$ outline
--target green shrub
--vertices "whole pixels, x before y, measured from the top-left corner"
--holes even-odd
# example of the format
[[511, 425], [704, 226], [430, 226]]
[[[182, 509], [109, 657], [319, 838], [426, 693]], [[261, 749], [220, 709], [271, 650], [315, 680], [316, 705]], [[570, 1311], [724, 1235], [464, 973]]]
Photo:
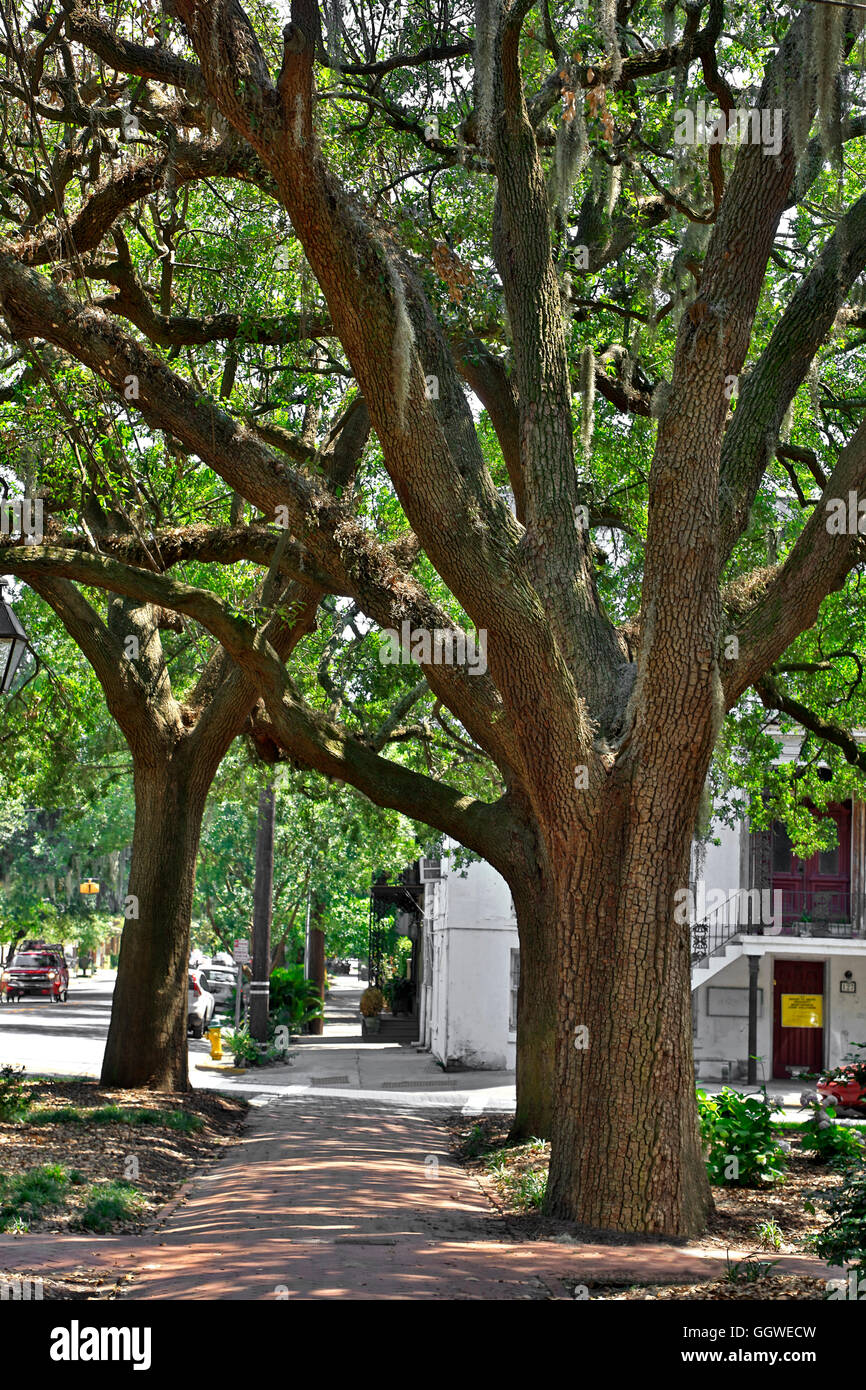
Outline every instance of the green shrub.
[[697, 1090], [698, 1112], [710, 1183], [749, 1186], [775, 1181], [783, 1176], [785, 1164], [785, 1151], [772, 1123], [772, 1114], [782, 1107], [771, 1102], [767, 1096], [745, 1095], [725, 1086], [718, 1096], [711, 1096], [701, 1089]]
[[755, 1254], [749, 1254], [741, 1260], [731, 1262], [730, 1255], [726, 1255], [726, 1269], [723, 1277], [726, 1282], [732, 1284], [750, 1284], [758, 1282], [772, 1275], [773, 1270], [780, 1261], [760, 1261]]
[[840, 1066], [822, 1071], [819, 1077], [821, 1083], [835, 1082], [845, 1085], [856, 1083], [866, 1087], [866, 1043], [861, 1044], [852, 1044], [853, 1051], [849, 1051]]
[[827, 1226], [811, 1238], [810, 1243], [821, 1258], [828, 1263], [854, 1268], [862, 1276], [866, 1276], [866, 1164], [861, 1162], [851, 1169], [838, 1189], [826, 1205], [832, 1219]]
[[252, 1036], [247, 1028], [242, 1028], [236, 1031], [226, 1034], [224, 1040], [228, 1050], [232, 1053], [235, 1065], [240, 1067], [266, 1065], [280, 1060], [286, 1062], [286, 1051], [270, 1044], [263, 1048]]
[[0, 1121], [14, 1121], [24, 1117], [32, 1103], [32, 1097], [23, 1083], [24, 1068], [8, 1064], [0, 1067]]
[[369, 986], [361, 996], [359, 1008], [362, 1015], [366, 1018], [378, 1016], [384, 1008], [385, 1000], [381, 991], [377, 987]]
[[306, 978], [301, 965], [276, 968], [270, 975], [269, 1009], [275, 1024], [285, 1026], [293, 1033], [300, 1033], [307, 1023], [323, 1015], [323, 1004], [314, 982]]

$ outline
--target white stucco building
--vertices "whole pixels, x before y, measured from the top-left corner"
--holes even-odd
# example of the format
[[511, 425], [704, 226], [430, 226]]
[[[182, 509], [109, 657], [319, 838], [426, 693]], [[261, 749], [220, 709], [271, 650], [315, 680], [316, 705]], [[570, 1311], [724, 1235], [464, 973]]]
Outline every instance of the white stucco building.
[[513, 1071], [516, 1057], [516, 1008], [519, 956], [516, 920], [509, 890], [501, 876], [487, 862], [475, 862], [457, 871], [447, 857], [439, 861], [423, 861], [424, 909], [420, 985], [417, 1003], [419, 1014], [419, 1040], [443, 1066]]
[[[851, 800], [827, 808], [836, 823], [838, 846], [804, 861], [795, 858], [783, 825], [755, 833], [746, 821], [713, 825], [709, 844], [695, 846], [682, 930], [691, 934], [694, 1047], [698, 1078], [738, 1081], [789, 1080], [798, 1073], [840, 1064], [855, 1043], [866, 1043], [866, 803]], [[512, 1070], [515, 1064], [519, 946], [515, 914], [507, 884], [489, 864], [476, 862], [456, 871], [446, 854], [446, 858], [422, 863], [423, 901], [417, 1001], [419, 1039], [445, 1067]], [[784, 738], [782, 758], [794, 757], [800, 740]]]

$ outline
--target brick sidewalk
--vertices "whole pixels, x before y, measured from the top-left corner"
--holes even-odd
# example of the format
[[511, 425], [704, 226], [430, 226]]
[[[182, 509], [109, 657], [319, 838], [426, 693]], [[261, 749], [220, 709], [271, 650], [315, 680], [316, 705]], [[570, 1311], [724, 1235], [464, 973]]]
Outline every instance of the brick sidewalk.
[[[688, 1282], [718, 1275], [725, 1266], [725, 1254], [650, 1244], [619, 1246], [502, 1241], [502, 1220], [491, 1210], [474, 1178], [448, 1158], [448, 1133], [440, 1118], [428, 1111], [419, 1113], [357, 1101], [308, 1099], [279, 1100], [253, 1111], [246, 1136], [209, 1172], [196, 1179], [151, 1232], [142, 1237], [69, 1235], [0, 1237], [0, 1268], [44, 1275], [86, 1267], [137, 1275], [126, 1296], [135, 1299], [245, 1300], [274, 1298], [425, 1299], [544, 1299], [568, 1296], [560, 1279]], [[807, 1256], [781, 1257], [774, 1272], [825, 1274], [825, 1267]]]

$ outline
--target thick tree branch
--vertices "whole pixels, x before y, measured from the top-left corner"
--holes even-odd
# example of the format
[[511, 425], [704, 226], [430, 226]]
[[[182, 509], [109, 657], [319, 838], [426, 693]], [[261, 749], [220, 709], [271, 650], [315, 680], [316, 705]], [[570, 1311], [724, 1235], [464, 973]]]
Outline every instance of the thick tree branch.
[[804, 728], [815, 734], [822, 741], [831, 744], [841, 749], [848, 763], [866, 773], [866, 750], [849, 731], [838, 725], [825, 719], [791, 696], [783, 692], [771, 674], [766, 674], [753, 686], [767, 710], [776, 710], [794, 719]]
[[[746, 377], [723, 443], [720, 482], [721, 504], [721, 535], [720, 562], [724, 563], [745, 526], [761, 481], [776, 448], [779, 429], [792, 399], [808, 375], [810, 365], [832, 327], [849, 291], [866, 266], [866, 194], [851, 207], [824, 246], [814, 266], [797, 289], [753, 370]], [[782, 455], [794, 457], [789, 447]]]
[[756, 600], [735, 629], [739, 637], [739, 657], [727, 663], [723, 675], [726, 707], [730, 708], [748, 687], [764, 677], [796, 638], [814, 623], [824, 599], [833, 591], [842, 587], [851, 569], [866, 558], [866, 539], [856, 532], [839, 534], [828, 530], [827, 502], [839, 498], [847, 504], [850, 491], [861, 497], [866, 491], [866, 425], [864, 421], [844, 450], [822, 496], [783, 565], [776, 571], [768, 570], [757, 592]]
[[79, 554], [50, 547], [27, 547], [10, 556], [9, 569], [33, 585], [61, 576], [185, 614], [206, 628], [247, 676], [265, 702], [275, 739], [293, 758], [327, 775], [350, 782], [378, 805], [391, 807], [448, 833], [496, 864], [505, 861], [510, 820], [503, 803], [492, 807], [438, 781], [414, 772], [383, 757], [307, 706], [297, 695], [271, 640], [281, 625], [275, 619], [261, 632], [232, 612], [229, 605], [210, 592], [179, 583], [165, 576], [125, 566], [101, 556]]

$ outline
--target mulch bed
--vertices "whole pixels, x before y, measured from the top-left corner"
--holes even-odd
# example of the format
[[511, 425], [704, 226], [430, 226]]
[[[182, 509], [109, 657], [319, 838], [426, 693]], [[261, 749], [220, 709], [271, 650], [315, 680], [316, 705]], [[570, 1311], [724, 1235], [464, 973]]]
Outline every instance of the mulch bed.
[[[770, 1276], [752, 1281], [732, 1283], [725, 1280], [716, 1280], [687, 1285], [643, 1286], [590, 1285], [587, 1289], [588, 1301], [645, 1301], [649, 1300], [716, 1301], [825, 1301], [827, 1294], [826, 1286], [823, 1280], [806, 1276]], [[563, 1279], [570, 1292], [580, 1287], [575, 1280]]]
[[[768, 1188], [713, 1187], [715, 1210], [703, 1235], [687, 1241], [652, 1237], [663, 1244], [686, 1244], [699, 1250], [749, 1250], [765, 1262], [784, 1254], [803, 1254], [803, 1238], [828, 1223], [823, 1201], [841, 1186], [842, 1173], [800, 1153], [798, 1139], [789, 1130], [785, 1137], [791, 1144], [786, 1179]], [[635, 1238], [616, 1232], [601, 1232], [550, 1218], [521, 1198], [510, 1183], [504, 1183], [489, 1172], [488, 1160], [494, 1154], [506, 1161], [510, 1177], [515, 1180], [530, 1173], [545, 1173], [550, 1150], [528, 1145], [509, 1145], [510, 1115], [489, 1114], [477, 1116], [452, 1115], [448, 1120], [453, 1152], [459, 1162], [473, 1174], [502, 1219], [503, 1235], [518, 1240], [561, 1240], [623, 1245], [634, 1243]], [[701, 1298], [803, 1297], [807, 1294], [742, 1293], [728, 1283], [726, 1294], [700, 1293]], [[775, 1222], [781, 1237], [778, 1246], [761, 1237], [757, 1228], [766, 1222]], [[631, 1297], [661, 1297], [645, 1290]], [[805, 1210], [809, 1201], [815, 1206], [815, 1214]], [[689, 1293], [669, 1294], [665, 1297], [689, 1297]]]
[[96, 1183], [129, 1179], [142, 1196], [135, 1215], [114, 1224], [112, 1230], [136, 1234], [150, 1227], [159, 1211], [196, 1172], [214, 1162], [239, 1136], [249, 1106], [238, 1098], [199, 1091], [184, 1093], [161, 1093], [100, 1088], [96, 1081], [36, 1078], [24, 1081], [34, 1100], [31, 1109], [69, 1104], [83, 1110], [110, 1105], [131, 1109], [181, 1110], [202, 1120], [204, 1127], [191, 1133], [158, 1125], [136, 1125], [125, 1123], [66, 1123], [0, 1122], [0, 1175], [13, 1176], [43, 1165], [60, 1164], [81, 1174], [84, 1182], [72, 1189], [61, 1207], [26, 1216], [29, 1234], [74, 1231], [85, 1193]]

